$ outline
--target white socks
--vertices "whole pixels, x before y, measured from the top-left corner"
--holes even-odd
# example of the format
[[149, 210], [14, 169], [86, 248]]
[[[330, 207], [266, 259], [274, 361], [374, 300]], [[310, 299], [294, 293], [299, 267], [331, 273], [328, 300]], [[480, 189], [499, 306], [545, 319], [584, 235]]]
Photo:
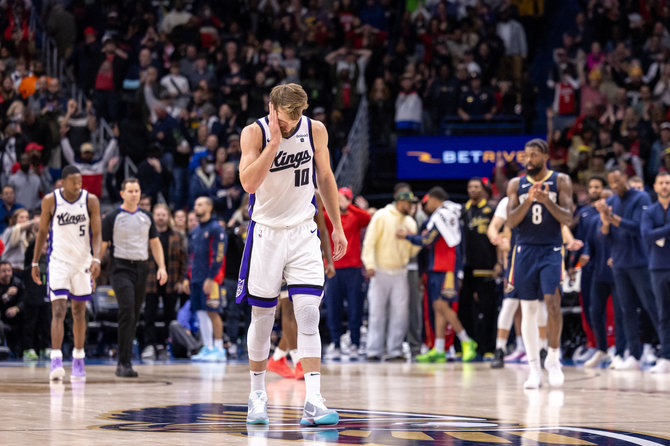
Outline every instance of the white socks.
[[211, 320], [208, 315], [206, 311], [202, 310], [198, 310], [196, 313], [198, 319], [201, 336], [202, 341], [205, 347], [210, 350], [213, 348], [213, 330]]
[[539, 332], [537, 322], [537, 314], [539, 310], [539, 304], [544, 305], [544, 303], [536, 300], [530, 301], [521, 301], [522, 315], [522, 327], [521, 327], [523, 339], [525, 343], [528, 362], [532, 371], [539, 372], [540, 370], [539, 351]]
[[311, 372], [305, 373], [306, 393], [306, 402], [312, 396], [316, 394], [320, 394], [320, 372]]
[[256, 391], [265, 391], [265, 379], [266, 371], [258, 372], [250, 371], [251, 391], [252, 393]]
[[457, 336], [461, 342], [466, 342], [470, 340], [470, 338], [464, 328], [461, 331], [457, 333]]
[[74, 347], [72, 357], [73, 355], [73, 359], [81, 359], [85, 358], [85, 350], [83, 349], [79, 349], [75, 348]]
[[298, 354], [298, 350], [297, 349], [293, 349], [288, 352], [295, 367], [295, 365], [297, 365], [300, 360], [300, 358]]
[[496, 350], [499, 349], [506, 351], [507, 339], [501, 338], [496, 338]]
[[547, 356], [546, 360], [550, 362], [559, 362], [560, 360], [560, 349], [554, 348], [549, 348], [547, 352]]
[[50, 352], [50, 358], [51, 360], [59, 358], [63, 359], [62, 358], [62, 352], [60, 349], [56, 350], [57, 349], [52, 349]]
[[223, 350], [223, 339], [214, 339], [214, 347], [219, 350]]
[[278, 347], [276, 347], [272, 356], [273, 360], [277, 361], [286, 356], [287, 354], [287, 352], [283, 350]]
[[436, 339], [438, 338], [436, 338], [434, 347], [436, 351], [440, 353], [444, 353], [445, 351], [445, 339], [443, 338]]

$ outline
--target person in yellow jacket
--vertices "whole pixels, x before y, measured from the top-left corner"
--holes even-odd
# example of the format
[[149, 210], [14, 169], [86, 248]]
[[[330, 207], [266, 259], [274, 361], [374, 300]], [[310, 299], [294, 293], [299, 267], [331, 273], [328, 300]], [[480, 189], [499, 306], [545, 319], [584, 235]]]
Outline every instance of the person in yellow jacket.
[[[402, 345], [408, 328], [409, 290], [407, 275], [407, 266], [411, 257], [417, 254], [420, 248], [412, 245], [409, 241], [396, 238], [396, 233], [399, 229], [411, 234], [417, 234], [417, 224], [410, 214], [412, 206], [418, 200], [412, 192], [405, 191], [396, 193], [393, 202], [375, 213], [368, 226], [363, 243], [362, 260], [366, 271], [366, 275], [370, 280], [368, 291], [369, 311], [369, 328], [366, 348], [368, 360], [381, 360], [386, 345], [387, 360], [403, 360]], [[388, 333], [385, 332], [388, 320]]]

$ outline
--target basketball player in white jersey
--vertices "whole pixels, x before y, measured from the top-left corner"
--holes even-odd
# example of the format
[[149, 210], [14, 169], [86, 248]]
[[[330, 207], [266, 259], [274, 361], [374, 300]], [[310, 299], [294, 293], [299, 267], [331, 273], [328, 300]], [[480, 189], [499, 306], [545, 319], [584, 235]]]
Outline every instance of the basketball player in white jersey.
[[33, 280], [38, 284], [42, 284], [39, 266], [39, 257], [48, 234], [47, 275], [47, 286], [52, 305], [51, 337], [52, 341], [50, 380], [61, 380], [65, 374], [63, 366], [61, 349], [64, 333], [64, 321], [67, 309], [67, 299], [71, 298], [72, 306], [74, 346], [71, 380], [85, 380], [84, 359], [84, 347], [86, 332], [86, 302], [91, 299], [92, 289], [92, 281], [100, 272], [101, 228], [100, 205], [97, 197], [82, 189], [82, 175], [75, 166], [67, 166], [62, 171], [63, 187], [47, 195], [42, 199], [39, 231], [37, 235], [31, 273]]
[[250, 366], [251, 389], [247, 419], [248, 424], [269, 424], [265, 376], [275, 311], [281, 287], [282, 275], [286, 280], [290, 297], [293, 301], [298, 333], [298, 354], [305, 373], [306, 397], [301, 425], [332, 425], [340, 421], [337, 412], [326, 407], [320, 392], [320, 369], [321, 345], [319, 331], [319, 307], [323, 294], [324, 270], [316, 222], [313, 218], [316, 212], [315, 188], [317, 184], [327, 212], [333, 224], [333, 259], [338, 260], [346, 253], [347, 242], [341, 225], [336, 184], [330, 165], [327, 132], [323, 124], [301, 115], [308, 107], [306, 94], [301, 86], [291, 83], [274, 87], [270, 94], [269, 115], [244, 128], [241, 135], [242, 154], [239, 169], [242, 186], [250, 194], [249, 211], [251, 221], [240, 270], [237, 292], [237, 302], [248, 301], [252, 306], [252, 317], [248, 333], [248, 351]]

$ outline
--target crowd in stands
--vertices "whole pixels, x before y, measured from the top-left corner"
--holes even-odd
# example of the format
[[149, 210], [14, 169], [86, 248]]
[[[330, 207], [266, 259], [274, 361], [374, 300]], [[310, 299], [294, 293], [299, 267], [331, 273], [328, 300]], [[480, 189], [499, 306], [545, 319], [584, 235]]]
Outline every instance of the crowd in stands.
[[[269, 90], [278, 83], [297, 82], [307, 91], [310, 107], [305, 114], [326, 124], [333, 165], [348, 151], [347, 136], [362, 99], [368, 100], [371, 146], [392, 149], [396, 135], [439, 134], [445, 119], [486, 122], [499, 115], [522, 117], [529, 132], [537, 122], [538, 96], [548, 88], [554, 92], [554, 102], [546, 111], [551, 168], [568, 173], [575, 183], [577, 204], [587, 204], [586, 186], [593, 175], [607, 180], [607, 169], [619, 165], [628, 176], [637, 176], [648, 189], [658, 171], [670, 171], [670, 34], [666, 26], [670, 9], [657, 2], [620, 3], [616, 0], [590, 0], [553, 53], [554, 63], [547, 75], [546, 86], [530, 83], [529, 66], [541, 47], [545, 22], [543, 1], [501, 0], [458, 2], [431, 0], [401, 4], [385, 0], [146, 1], [108, 1], [102, 2], [9, 0], [0, 2], [0, 134], [0, 183], [3, 187], [0, 217], [4, 255], [17, 279], [23, 276], [25, 250], [30, 246], [41, 197], [57, 186], [61, 168], [70, 163], [83, 173], [84, 188], [101, 197], [107, 206], [120, 200], [118, 188], [126, 174], [138, 177], [149, 210], [156, 203], [168, 203], [183, 236], [197, 220], [187, 212], [200, 195], [214, 199], [216, 217], [227, 225], [230, 238], [225, 277], [229, 295], [233, 295], [245, 229], [247, 198], [237, 176], [241, 128], [266, 114]], [[500, 165], [492, 175], [490, 199], [504, 195], [505, 181], [519, 173], [522, 165]], [[233, 341], [245, 331], [239, 324], [245, 310], [226, 308], [226, 332]], [[48, 62], [43, 37], [52, 41], [65, 68], [58, 74]], [[491, 353], [492, 338], [480, 343], [479, 354]], [[32, 343], [37, 351], [48, 345]], [[476, 330], [466, 321], [468, 332]]]

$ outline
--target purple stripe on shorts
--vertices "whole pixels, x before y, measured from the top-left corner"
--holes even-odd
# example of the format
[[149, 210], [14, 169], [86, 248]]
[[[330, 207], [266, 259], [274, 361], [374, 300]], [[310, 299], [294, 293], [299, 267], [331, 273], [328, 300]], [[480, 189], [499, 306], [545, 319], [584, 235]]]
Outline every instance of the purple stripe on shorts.
[[63, 290], [51, 290], [51, 294], [52, 293], [57, 296], [66, 296], [70, 293], [69, 292], [68, 290], [61, 289]]
[[266, 300], [260, 300], [253, 297], [247, 297], [248, 303], [253, 306], [263, 307], [264, 308], [270, 308], [276, 306], [278, 302], [278, 299]]
[[255, 227], [255, 223], [252, 219], [249, 224], [247, 230], [247, 238], [244, 249], [238, 281], [238, 286], [236, 299], [236, 303], [241, 303], [247, 298], [248, 290], [248, 277], [251, 253], [253, 242], [253, 235]]
[[69, 294], [69, 298], [72, 300], [79, 301], [87, 301], [91, 300], [92, 297], [91, 294], [80, 296]]
[[323, 289], [320, 287], [295, 287], [291, 288], [289, 285], [289, 296], [292, 297], [297, 294], [302, 294], [315, 296], [320, 297], [323, 293]]

